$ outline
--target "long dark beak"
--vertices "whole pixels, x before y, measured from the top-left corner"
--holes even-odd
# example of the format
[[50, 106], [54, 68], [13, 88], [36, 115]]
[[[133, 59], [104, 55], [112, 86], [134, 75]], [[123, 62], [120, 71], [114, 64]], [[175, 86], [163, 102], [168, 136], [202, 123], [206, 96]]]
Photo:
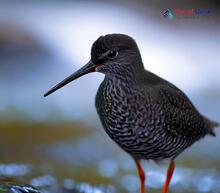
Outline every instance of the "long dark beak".
[[62, 81], [52, 88], [46, 93], [45, 92], [44, 97], [48, 96], [49, 95], [57, 90], [61, 88], [72, 81], [82, 76], [91, 72], [94, 72], [97, 66], [98, 65], [92, 64], [94, 63], [90, 60], [88, 63], [74, 73]]

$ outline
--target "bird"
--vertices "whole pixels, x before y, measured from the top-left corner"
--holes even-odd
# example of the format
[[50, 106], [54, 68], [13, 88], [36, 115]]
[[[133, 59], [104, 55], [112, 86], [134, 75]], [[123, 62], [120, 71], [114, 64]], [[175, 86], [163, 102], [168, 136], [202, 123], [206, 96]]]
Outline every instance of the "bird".
[[219, 127], [218, 123], [201, 114], [183, 91], [170, 82], [155, 74], [145, 69], [137, 43], [133, 38], [125, 34], [114, 33], [100, 36], [93, 44], [91, 50], [91, 59], [87, 64], [49, 90], [44, 96], [47, 96], [74, 80], [86, 74], [93, 72], [99, 72], [105, 75], [104, 79], [98, 89], [95, 99], [95, 106], [101, 122], [104, 129], [111, 139], [115, 142], [134, 159], [140, 179], [140, 192], [145, 193], [145, 173], [141, 164], [141, 160], [151, 160], [158, 162], [165, 160], [169, 160], [166, 179], [161, 193], [168, 193], [169, 186], [175, 167], [175, 160], [179, 154], [196, 142], [208, 135], [215, 136], [214, 128]]

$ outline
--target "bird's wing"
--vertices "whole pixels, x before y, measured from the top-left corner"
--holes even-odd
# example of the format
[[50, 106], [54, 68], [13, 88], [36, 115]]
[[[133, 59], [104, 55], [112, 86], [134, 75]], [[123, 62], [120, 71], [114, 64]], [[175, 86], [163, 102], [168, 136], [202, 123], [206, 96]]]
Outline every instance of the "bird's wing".
[[210, 131], [203, 116], [199, 113], [188, 97], [180, 90], [172, 84], [168, 83], [169, 84], [162, 84], [156, 87], [159, 94], [158, 101], [161, 105], [162, 103], [165, 118], [164, 121], [164, 125], [165, 129], [174, 135], [193, 139], [202, 137], [209, 133]]

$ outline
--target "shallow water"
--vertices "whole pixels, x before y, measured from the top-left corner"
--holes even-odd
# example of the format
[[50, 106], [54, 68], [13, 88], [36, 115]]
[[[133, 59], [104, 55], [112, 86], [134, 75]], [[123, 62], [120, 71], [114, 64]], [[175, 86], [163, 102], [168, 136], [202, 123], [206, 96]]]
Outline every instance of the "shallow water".
[[[8, 182], [15, 184], [28, 184], [44, 192], [50, 193], [63, 192], [75, 192], [96, 193], [107, 192], [111, 193], [118, 192], [138, 192], [139, 188], [139, 180], [133, 160], [110, 140], [103, 130], [95, 129], [90, 129], [80, 124], [72, 123], [62, 123], [62, 129], [58, 129], [61, 124], [20, 123], [8, 123], [1, 126], [0, 130], [4, 135], [7, 140], [1, 140], [0, 145], [1, 156], [0, 171], [0, 176], [1, 184]], [[214, 157], [202, 157], [203, 152], [198, 152], [197, 147], [200, 147], [210, 140], [214, 142], [215, 138], [208, 138], [202, 143], [192, 147], [192, 149], [184, 153], [177, 161], [177, 167], [171, 183], [171, 191], [179, 193], [183, 192], [212, 193], [220, 193], [220, 177], [219, 156]], [[149, 192], [158, 192], [162, 187], [165, 180], [166, 170], [167, 163], [160, 165], [151, 162], [142, 162], [147, 175], [146, 187], [150, 188]], [[20, 130], [15, 137], [10, 137], [12, 130]], [[34, 127], [41, 127], [41, 129], [34, 131]]]

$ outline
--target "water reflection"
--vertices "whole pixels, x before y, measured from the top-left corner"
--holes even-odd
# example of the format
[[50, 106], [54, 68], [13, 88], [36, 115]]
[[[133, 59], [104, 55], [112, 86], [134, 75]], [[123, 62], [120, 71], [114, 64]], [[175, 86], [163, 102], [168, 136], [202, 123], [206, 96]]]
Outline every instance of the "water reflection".
[[43, 175], [45, 176], [41, 176], [31, 179], [30, 184], [33, 186], [38, 188], [42, 191], [46, 193], [58, 192], [58, 190], [60, 190], [57, 179], [54, 177], [50, 175]]
[[[83, 139], [76, 141], [62, 142], [50, 147], [48, 151], [51, 159], [59, 162], [68, 164], [70, 166], [74, 165], [78, 167], [82, 165], [88, 165], [93, 168], [97, 169], [99, 175], [104, 178], [110, 178], [114, 184], [118, 184], [118, 187], [124, 190], [131, 192], [137, 191], [139, 188], [139, 179], [136, 174], [136, 170], [133, 161], [129, 156], [124, 153], [119, 152], [122, 150], [117, 149], [114, 144], [109, 143], [104, 141], [99, 132], [88, 137], [84, 141]], [[216, 165], [211, 164], [219, 160], [210, 160], [206, 159], [213, 168], [214, 169], [198, 169], [182, 167], [178, 165], [171, 183], [171, 189], [175, 189], [176, 192], [188, 191], [189, 190], [197, 192], [216, 192], [216, 190], [219, 190], [220, 182], [220, 174], [219, 170], [215, 169]], [[166, 173], [166, 169], [167, 165], [159, 166], [151, 163], [145, 162], [143, 163], [147, 176], [146, 186], [152, 189], [159, 189], [163, 186], [165, 179]], [[187, 163], [193, 162], [193, 157], [191, 154], [191, 157], [184, 161]], [[96, 152], [91, 150], [96, 149]], [[71, 152], [69, 154], [68, 148]], [[121, 175], [122, 172], [125, 175]], [[202, 168], [202, 161], [201, 163], [200, 162]], [[128, 172], [130, 174], [125, 174]]]
[[68, 178], [63, 180], [63, 185], [64, 189], [70, 190], [74, 190], [73, 189], [75, 186], [75, 181], [72, 179]]
[[91, 184], [85, 183], [80, 183], [76, 185], [74, 189], [78, 192], [81, 193], [81, 192], [84, 193], [116, 193], [117, 191], [116, 192], [113, 186], [101, 187], [97, 187], [89, 185]]
[[[177, 167], [173, 179], [171, 183], [171, 190], [178, 193], [185, 192], [210, 193], [219, 193], [220, 187], [220, 173], [213, 169], [209, 169], [197, 170], [189, 168]], [[54, 176], [46, 174], [47, 175], [40, 176], [30, 179], [29, 183], [33, 186], [37, 188], [45, 193], [56, 193], [65, 191], [69, 192], [96, 193], [113, 193], [118, 192], [114, 187], [110, 185], [100, 186], [93, 186], [88, 183], [80, 183], [75, 181], [71, 178], [64, 178], [61, 183], [60, 180]], [[111, 176], [112, 180], [122, 191], [131, 192], [137, 192], [139, 189], [139, 177], [134, 173], [131, 174]], [[152, 169], [147, 171], [147, 178], [146, 187], [156, 190], [162, 188], [165, 178], [164, 172], [165, 168], [164, 166], [161, 173], [161, 169]], [[27, 167], [29, 168], [31, 166], [21, 166], [19, 170], [17, 170], [18, 166], [14, 166], [18, 164], [4, 164], [5, 170], [0, 169], [0, 178], [4, 177], [17, 179], [27, 173]], [[27, 186], [21, 186], [15, 185], [10, 187], [12, 193], [27, 192], [39, 192], [31, 187]], [[105, 169], [112, 167], [112, 161], [105, 161]], [[33, 170], [29, 170], [29, 175], [33, 174]], [[9, 170], [15, 172], [8, 172]], [[110, 177], [108, 174], [107, 176], [109, 179]], [[103, 177], [106, 177], [105, 173]], [[20, 171], [25, 170], [22, 172]]]
[[138, 191], [139, 187], [140, 187], [140, 183], [139, 179], [137, 175], [133, 175], [129, 174], [129, 175], [122, 176], [120, 179], [120, 184], [123, 188], [124, 189], [127, 191], [131, 192], [135, 192]]
[[18, 164], [13, 163], [9, 164], [0, 164], [0, 177], [17, 177], [22, 176], [29, 175], [31, 171], [31, 167], [28, 163], [27, 165], [23, 164]]
[[102, 160], [99, 164], [98, 169], [101, 176], [106, 177], [112, 177], [116, 176], [118, 171], [118, 167], [119, 167], [116, 161], [112, 159], [104, 159], [106, 160]]

